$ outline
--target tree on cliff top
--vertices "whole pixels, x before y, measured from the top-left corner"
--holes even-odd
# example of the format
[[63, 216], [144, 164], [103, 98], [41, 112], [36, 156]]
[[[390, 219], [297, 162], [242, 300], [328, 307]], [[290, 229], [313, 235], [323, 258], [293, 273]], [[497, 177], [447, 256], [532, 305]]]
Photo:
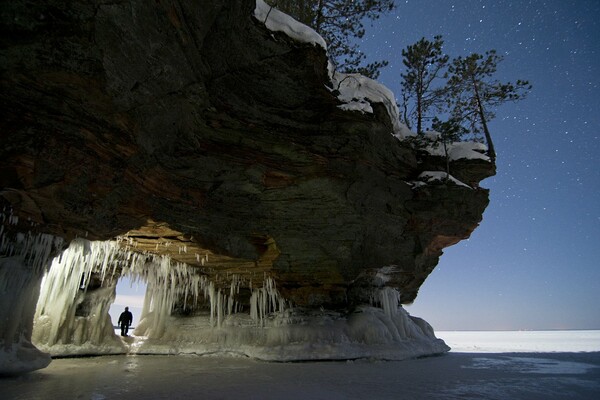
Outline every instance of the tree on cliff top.
[[362, 38], [366, 32], [363, 24], [366, 19], [377, 20], [383, 13], [391, 11], [395, 7], [394, 0], [356, 0], [352, 1], [342, 0], [267, 0], [267, 3], [290, 15], [300, 22], [312, 28], [324, 38], [328, 45], [329, 56], [341, 72], [357, 72], [374, 79], [378, 77], [381, 68], [387, 65], [388, 61], [377, 61], [364, 65], [367, 56], [360, 51], [357, 44], [353, 43], [353, 40]]
[[494, 161], [496, 154], [487, 123], [496, 116], [490, 109], [509, 101], [515, 101], [523, 99], [532, 87], [528, 81], [518, 80], [514, 83], [502, 83], [493, 78], [497, 69], [497, 65], [503, 58], [496, 54], [496, 50], [490, 50], [483, 55], [475, 53], [467, 57], [456, 57], [448, 68], [448, 80], [446, 90], [446, 101], [453, 119], [467, 124], [471, 133], [484, 133], [488, 148], [488, 156]]
[[432, 121], [432, 129], [440, 134], [438, 139], [435, 141], [434, 146], [437, 146], [441, 143], [443, 147], [446, 164], [446, 179], [449, 179], [450, 173], [450, 164], [449, 145], [460, 140], [463, 135], [466, 134], [467, 129], [459, 123], [461, 122], [453, 117], [446, 121], [441, 121], [438, 117], [434, 117]]
[[417, 134], [423, 134], [423, 121], [426, 117], [427, 112], [432, 108], [438, 107], [443, 104], [441, 89], [432, 88], [434, 81], [442, 75], [448, 61], [449, 57], [442, 53], [443, 42], [442, 37], [437, 35], [432, 42], [424, 38], [402, 50], [403, 62], [407, 72], [401, 75], [402, 96], [403, 122], [412, 130], [412, 122], [416, 123]]

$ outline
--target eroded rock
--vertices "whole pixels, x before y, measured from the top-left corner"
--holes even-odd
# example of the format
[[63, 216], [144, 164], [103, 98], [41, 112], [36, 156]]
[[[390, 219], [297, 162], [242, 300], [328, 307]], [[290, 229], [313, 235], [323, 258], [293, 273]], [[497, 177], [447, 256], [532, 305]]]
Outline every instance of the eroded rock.
[[[472, 187], [444, 184], [415, 187], [410, 183], [424, 170], [445, 169], [443, 159], [422, 161], [410, 145], [392, 136], [390, 118], [382, 104], [373, 104], [373, 114], [341, 111], [329, 85], [327, 58], [322, 48], [293, 41], [283, 34], [270, 32], [252, 16], [254, 1], [149, 2], [141, 1], [77, 2], [43, 1], [34, 5], [11, 2], [2, 6], [2, 35], [0, 184], [2, 205], [20, 217], [21, 223], [6, 229], [15, 232], [31, 229], [27, 221], [36, 222], [35, 231], [56, 235], [69, 240], [77, 236], [103, 240], [126, 235], [141, 249], [171, 256], [175, 260], [209, 268], [213, 273], [267, 274], [275, 279], [283, 296], [299, 306], [340, 308], [362, 303], [372, 287], [385, 284], [399, 289], [404, 303], [413, 301], [422, 283], [435, 266], [444, 248], [468, 237], [477, 226], [488, 203], [488, 191], [477, 186], [480, 180], [495, 173], [493, 164], [462, 159], [452, 164], [453, 174]], [[374, 278], [382, 267], [391, 266], [383, 284]]]

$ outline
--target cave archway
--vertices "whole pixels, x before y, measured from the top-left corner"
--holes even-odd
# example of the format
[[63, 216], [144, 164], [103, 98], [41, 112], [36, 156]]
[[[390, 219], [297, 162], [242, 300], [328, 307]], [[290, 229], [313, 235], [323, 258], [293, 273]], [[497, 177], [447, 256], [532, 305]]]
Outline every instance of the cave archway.
[[116, 334], [120, 334], [120, 330], [118, 326], [118, 318], [126, 306], [133, 315], [133, 321], [130, 332], [139, 324], [142, 313], [147, 287], [146, 281], [138, 276], [131, 276], [128, 275], [119, 277], [115, 290], [116, 295], [115, 300], [110, 306], [109, 313]]
[[[274, 279], [265, 273], [240, 275], [228, 271], [222, 266], [217, 270], [204, 264], [200, 255], [186, 253], [186, 246], [163, 245], [198, 261], [204, 268], [187, 264], [169, 256], [135, 248], [135, 239], [124, 237], [109, 241], [91, 241], [75, 238], [60, 255], [51, 260], [39, 288], [39, 297], [33, 318], [23, 314], [21, 321], [33, 321], [31, 342], [41, 350], [55, 356], [94, 355], [131, 353], [140, 354], [239, 354], [260, 359], [277, 361], [357, 358], [361, 357], [402, 358], [447, 351], [447, 346], [435, 337], [431, 328], [425, 321], [412, 317], [399, 306], [400, 293], [395, 289], [382, 286], [373, 288], [371, 302], [358, 307], [350, 313], [298, 307], [292, 308], [279, 292]], [[143, 308], [134, 332], [141, 340], [125, 341], [115, 334], [108, 310], [115, 300], [117, 283], [123, 275], [147, 282]], [[19, 268], [26, 268], [39, 253], [50, 254], [50, 239], [42, 235], [42, 244], [30, 246], [32, 250], [19, 258]], [[42, 368], [50, 362], [43, 353], [34, 355], [41, 360], [37, 365], [28, 369]], [[34, 300], [36, 294], [32, 288], [27, 294]], [[31, 265], [44, 264], [43, 258]], [[30, 345], [21, 348], [36, 348]]]
[[[266, 317], [273, 312], [283, 311], [285, 303], [279, 294], [272, 278], [262, 277], [262, 285], [255, 284], [251, 291], [239, 289], [253, 285], [236, 274], [210, 275], [195, 267], [173, 260], [170, 256], [141, 251], [133, 251], [127, 244], [127, 239], [120, 238], [112, 241], [90, 241], [79, 238], [72, 241], [67, 249], [53, 259], [41, 283], [39, 298], [33, 320], [32, 342], [41, 350], [57, 356], [112, 354], [131, 352], [131, 343], [125, 342], [115, 335], [114, 326], [123, 307], [137, 307], [137, 322], [134, 334], [152, 340], [152, 347], [147, 352], [162, 352], [174, 338], [174, 331], [189, 330], [201, 338], [203, 334], [212, 341], [218, 341], [219, 332], [215, 333], [212, 328], [220, 328], [229, 316], [240, 313], [245, 326], [261, 325]], [[117, 297], [117, 288], [120, 280], [124, 286], [143, 285], [137, 297], [127, 294]], [[242, 307], [241, 300], [250, 307]], [[115, 310], [111, 320], [111, 307]], [[139, 350], [139, 343], [132, 349]]]

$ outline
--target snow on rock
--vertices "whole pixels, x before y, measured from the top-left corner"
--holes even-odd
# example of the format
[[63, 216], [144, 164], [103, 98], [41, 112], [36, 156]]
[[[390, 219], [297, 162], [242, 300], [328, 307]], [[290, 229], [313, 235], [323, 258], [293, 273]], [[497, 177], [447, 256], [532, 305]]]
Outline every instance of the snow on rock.
[[[379, 102], [384, 105], [389, 115], [393, 128], [392, 134], [400, 139], [410, 135], [410, 130], [401, 124], [399, 120], [399, 115], [394, 95], [387, 87], [376, 81], [357, 73], [347, 74], [334, 71], [333, 63], [328, 64], [329, 73], [333, 89], [339, 92], [338, 99], [344, 103], [338, 107], [344, 110], [370, 113], [374, 112], [370, 103]], [[254, 17], [265, 24], [269, 30], [285, 33], [291, 38], [304, 43], [310, 43], [321, 46], [325, 51], [327, 47], [325, 40], [313, 29], [295, 20], [290, 16], [267, 4], [262, 0], [256, 0], [256, 6], [254, 12]]]
[[270, 31], [282, 32], [291, 38], [300, 42], [309, 43], [320, 46], [326, 50], [327, 46], [325, 40], [315, 31], [311, 28], [297, 21], [290, 16], [267, 4], [262, 0], [256, 0], [256, 6], [254, 12], [254, 17], [265, 25]]
[[[451, 162], [461, 159], [478, 159], [490, 162], [490, 158], [485, 154], [488, 150], [486, 145], [482, 143], [469, 141], [447, 143], [448, 156]], [[440, 133], [433, 131], [428, 131], [423, 134], [423, 138], [426, 142], [424, 149], [431, 155], [436, 156], [445, 157], [445, 153], [443, 143], [441, 142]], [[413, 133], [412, 136], [417, 135]]]
[[455, 185], [462, 186], [473, 189], [469, 186], [443, 171], [423, 171], [418, 177], [418, 181], [413, 183], [413, 187], [417, 187], [422, 186], [422, 183], [443, 182], [448, 181], [454, 183]]
[[338, 107], [345, 110], [349, 110], [372, 113], [371, 103], [381, 103], [385, 106], [391, 121], [393, 129], [392, 134], [398, 138], [403, 138], [411, 132], [399, 121], [399, 114], [393, 92], [381, 83], [357, 73], [347, 74], [334, 71], [330, 68], [330, 77], [334, 91], [339, 92], [338, 99], [344, 103]]
[[483, 153], [487, 152], [487, 146], [482, 143], [474, 142], [455, 142], [450, 144], [449, 154], [450, 160], [467, 159], [479, 159], [484, 160], [489, 162], [490, 158]]

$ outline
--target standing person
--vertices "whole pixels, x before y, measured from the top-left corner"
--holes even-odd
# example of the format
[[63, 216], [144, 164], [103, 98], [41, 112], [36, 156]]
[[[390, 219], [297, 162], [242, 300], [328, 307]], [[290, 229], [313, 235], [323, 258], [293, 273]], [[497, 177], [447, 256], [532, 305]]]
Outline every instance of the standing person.
[[124, 312], [121, 313], [118, 322], [119, 327], [120, 325], [121, 331], [121, 336], [127, 336], [128, 330], [132, 322], [133, 318], [132, 314], [126, 306]]

